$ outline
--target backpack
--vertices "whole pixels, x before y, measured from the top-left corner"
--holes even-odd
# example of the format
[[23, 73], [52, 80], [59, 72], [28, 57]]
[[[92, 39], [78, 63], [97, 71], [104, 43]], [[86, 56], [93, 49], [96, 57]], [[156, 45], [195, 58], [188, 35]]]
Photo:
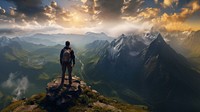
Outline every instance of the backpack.
[[70, 63], [71, 59], [71, 49], [64, 49], [62, 60], [62, 62]]

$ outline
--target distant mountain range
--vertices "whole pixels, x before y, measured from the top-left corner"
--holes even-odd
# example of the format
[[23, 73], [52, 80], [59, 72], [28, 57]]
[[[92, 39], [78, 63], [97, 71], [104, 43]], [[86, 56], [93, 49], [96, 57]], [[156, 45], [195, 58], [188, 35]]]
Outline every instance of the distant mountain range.
[[32, 36], [26, 37], [22, 37], [21, 39], [25, 41], [37, 44], [41, 44], [49, 46], [53, 46], [58, 44], [62, 44], [62, 46], [65, 42], [65, 41], [69, 40], [72, 44], [73, 46], [82, 47], [85, 45], [90, 43], [96, 40], [105, 40], [112, 41], [113, 39], [113, 38], [108, 36], [104, 33], [96, 33], [88, 32], [84, 35], [72, 34], [51, 34], [53, 35], [45, 34], [36, 34]]
[[[193, 69], [193, 68], [184, 57], [176, 53], [164, 40], [160, 34], [155, 37], [156, 39], [152, 41], [150, 45], [144, 44], [149, 42], [149, 40], [142, 37], [138, 37], [137, 35], [129, 36], [122, 35], [117, 39], [113, 40], [110, 44], [104, 42], [106, 47], [98, 51], [104, 51], [104, 54], [98, 55], [94, 59], [98, 58], [94, 64], [89, 63], [85, 65], [86, 77], [97, 90], [101, 92], [110, 96], [119, 96], [123, 99], [129, 102], [136, 103], [146, 103], [152, 106], [155, 111], [161, 112], [194, 111], [199, 111], [200, 109], [197, 104], [200, 104], [200, 99], [199, 95], [200, 91], [200, 74]], [[96, 50], [93, 52], [93, 49], [85, 51], [88, 53], [98, 53]], [[87, 69], [92, 68], [94, 69]]]

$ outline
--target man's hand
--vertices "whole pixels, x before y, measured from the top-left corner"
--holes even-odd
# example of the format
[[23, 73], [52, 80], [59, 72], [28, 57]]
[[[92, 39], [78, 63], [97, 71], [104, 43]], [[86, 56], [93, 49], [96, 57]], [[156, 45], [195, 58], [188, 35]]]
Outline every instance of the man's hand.
[[74, 67], [75, 65], [76, 64], [72, 64], [71, 67]]

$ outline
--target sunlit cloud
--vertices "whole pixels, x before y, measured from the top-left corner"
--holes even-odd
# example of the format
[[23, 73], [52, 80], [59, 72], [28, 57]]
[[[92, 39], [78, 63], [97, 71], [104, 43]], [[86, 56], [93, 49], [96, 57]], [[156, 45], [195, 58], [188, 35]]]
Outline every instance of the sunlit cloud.
[[0, 15], [7, 13], [6, 12], [6, 10], [0, 7]]
[[152, 18], [152, 22], [158, 26], [164, 27], [168, 30], [170, 31], [174, 30], [181, 31], [189, 30], [193, 30], [191, 26], [185, 23], [186, 20], [193, 14], [198, 11], [200, 11], [200, 6], [198, 2], [198, 1], [195, 0], [195, 1], [190, 2], [186, 7], [182, 8], [181, 12], [179, 13], [168, 14], [166, 13], [162, 14], [160, 17], [153, 19]]
[[171, 22], [173, 23], [166, 24], [165, 28], [169, 31], [181, 31], [179, 30], [184, 31], [191, 31], [192, 29], [193, 28], [189, 25], [185, 23], [179, 22]]
[[[164, 8], [176, 6], [179, 4], [179, 0], [164, 0], [162, 4], [161, 2], [161, 4]], [[158, 2], [158, 1], [159, 0], [155, 1]]]
[[157, 17], [160, 12], [160, 9], [156, 8], [146, 8], [146, 9], [137, 15], [137, 18], [149, 19], [153, 19], [153, 18]]
[[158, 4], [158, 0], [154, 0], [155, 4]]
[[180, 12], [172, 13], [173, 14], [164, 13], [162, 14], [160, 9], [156, 8], [147, 7], [147, 8], [139, 12], [136, 16], [123, 17], [121, 18], [125, 20], [134, 23], [141, 23], [141, 24], [145, 22], [149, 23], [149, 25], [151, 25], [159, 29], [164, 29], [168, 31], [181, 31], [190, 30], [188, 31], [194, 30], [198, 30], [187, 23], [185, 21], [192, 15], [198, 11], [200, 11], [200, 6], [198, 1], [197, 0], [193, 0], [195, 1], [192, 1], [183, 8], [182, 8]]

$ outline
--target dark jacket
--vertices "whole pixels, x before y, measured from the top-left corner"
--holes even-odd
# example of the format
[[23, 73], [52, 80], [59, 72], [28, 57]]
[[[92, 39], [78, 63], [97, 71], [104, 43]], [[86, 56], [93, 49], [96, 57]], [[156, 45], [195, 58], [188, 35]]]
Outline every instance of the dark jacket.
[[74, 52], [71, 47], [67, 46], [66, 46], [61, 50], [60, 55], [60, 63], [62, 66], [62, 62], [63, 54], [65, 49], [71, 49], [70, 55], [71, 53], [71, 59], [72, 59], [70, 63], [74, 62], [72, 63], [75, 64], [75, 57]]

